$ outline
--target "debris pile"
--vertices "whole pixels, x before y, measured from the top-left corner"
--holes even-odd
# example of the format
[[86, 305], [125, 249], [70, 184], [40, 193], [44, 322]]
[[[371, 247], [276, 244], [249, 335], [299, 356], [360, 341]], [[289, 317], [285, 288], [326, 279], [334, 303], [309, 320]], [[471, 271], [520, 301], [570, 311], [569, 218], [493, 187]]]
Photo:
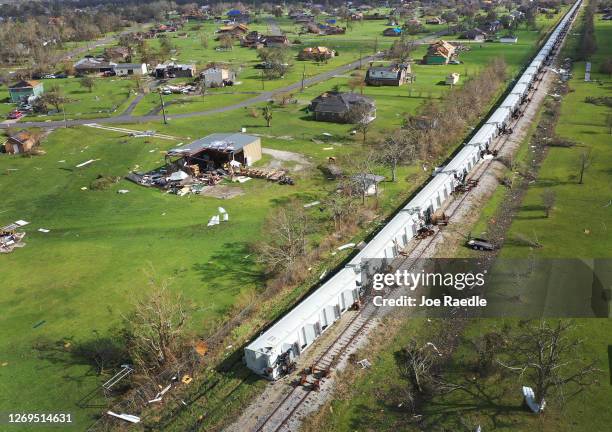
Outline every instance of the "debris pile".
[[16, 248], [24, 247], [25, 243], [22, 241], [26, 234], [25, 232], [18, 232], [17, 230], [22, 227], [30, 223], [22, 220], [18, 220], [18, 221], [0, 228], [0, 253], [10, 253]]

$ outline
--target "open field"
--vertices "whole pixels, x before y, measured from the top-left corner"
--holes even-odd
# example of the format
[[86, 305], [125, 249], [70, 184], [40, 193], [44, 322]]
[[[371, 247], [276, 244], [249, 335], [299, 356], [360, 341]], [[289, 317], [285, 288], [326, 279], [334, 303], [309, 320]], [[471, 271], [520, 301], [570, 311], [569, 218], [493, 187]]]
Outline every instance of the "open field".
[[[236, 301], [262, 289], [261, 275], [248, 246], [258, 239], [262, 222], [273, 207], [293, 197], [304, 203], [325, 197], [336, 186], [314, 168], [331, 156], [349, 157], [364, 152], [358, 137], [348, 137], [349, 126], [314, 122], [303, 111], [310, 99], [337, 84], [345, 89], [348, 77], [339, 77], [297, 94], [298, 104], [275, 108], [271, 128], [245, 110], [212, 115], [203, 119], [172, 119], [167, 127], [157, 123], [137, 125], [137, 129], [153, 129], [183, 138], [185, 142], [212, 132], [233, 131], [246, 126], [247, 132], [262, 134], [263, 147], [293, 151], [306, 156], [313, 164], [293, 173], [298, 185], [291, 187], [254, 180], [238, 186], [245, 194], [230, 200], [194, 196], [180, 197], [141, 187], [123, 180], [106, 190], [84, 190], [99, 174], [121, 176], [137, 166], [144, 171], [160, 165], [163, 151], [173, 147], [175, 143], [153, 139], [123, 137], [118, 134], [83, 127], [55, 130], [44, 143], [45, 156], [30, 158], [3, 156], [0, 160], [0, 187], [6, 196], [0, 214], [2, 221], [25, 219], [33, 223], [26, 228], [28, 246], [2, 258], [3, 287], [0, 307], [9, 312], [0, 317], [0, 324], [12, 338], [1, 341], [0, 378], [4, 390], [2, 408], [49, 410], [73, 409], [82, 428], [101, 408], [77, 409], [73, 402], [96, 387], [106, 375], [97, 376], [77, 349], [111, 333], [121, 323], [121, 314], [129, 311], [133, 300], [147, 288], [147, 272], [153, 271], [161, 278], [172, 278], [172, 289], [183, 292], [195, 312], [192, 327], [199, 335], [214, 326], [216, 321], [228, 315]], [[460, 56], [465, 65], [435, 67], [415, 65], [418, 80], [411, 95], [406, 88], [367, 88], [364, 93], [376, 99], [379, 113], [372, 132], [373, 137], [401, 124], [401, 113], [414, 113], [425, 98], [442, 94], [448, 87], [436, 84], [455, 67], [474, 75], [493, 56], [502, 54], [515, 73], [534, 48], [537, 35], [531, 32], [522, 34], [517, 45], [486, 44]], [[390, 214], [427, 175], [419, 166], [402, 167], [397, 183], [385, 182], [379, 202], [381, 213]], [[205, 225], [220, 204], [228, 210], [231, 222], [212, 228]], [[73, 166], [91, 158], [99, 160], [79, 170]], [[322, 131], [334, 135], [322, 144], [311, 139], [323, 140]], [[52, 230], [48, 235], [35, 231], [41, 227]], [[117, 189], [130, 189], [127, 195], [117, 194]], [[329, 260], [336, 261], [347, 255], [348, 251]], [[378, 168], [379, 173], [389, 175], [385, 169]]]

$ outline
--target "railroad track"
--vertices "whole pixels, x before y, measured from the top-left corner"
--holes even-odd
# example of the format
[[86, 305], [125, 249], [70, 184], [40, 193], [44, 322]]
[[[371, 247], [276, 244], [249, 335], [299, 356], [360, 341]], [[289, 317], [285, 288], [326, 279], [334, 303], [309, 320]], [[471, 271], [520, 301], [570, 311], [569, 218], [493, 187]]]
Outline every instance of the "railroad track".
[[[367, 302], [365, 306], [356, 313], [345, 326], [344, 330], [337, 336], [317, 358], [310, 369], [313, 377], [319, 374], [320, 378], [315, 378], [315, 382], [302, 380], [299, 384], [295, 385], [289, 393], [283, 397], [276, 407], [255, 430], [255, 432], [264, 432], [290, 431], [288, 423], [295, 414], [307, 401], [310, 395], [318, 386], [320, 379], [324, 379], [329, 371], [335, 367], [349, 348], [353, 346], [355, 341], [368, 327], [378, 310], [371, 302]], [[400, 267], [412, 270], [442, 231], [438, 229], [433, 235], [415, 243], [413, 248], [408, 252], [404, 251], [404, 259], [394, 261], [393, 267]], [[453, 198], [447, 207], [449, 220], [453, 218], [461, 208], [466, 199], [472, 194], [473, 188], [457, 197]], [[488, 171], [495, 159], [483, 160], [468, 177], [468, 180], [479, 181]], [[540, 77], [529, 91], [526, 102], [521, 113], [513, 119], [509, 127], [514, 129], [520, 121], [526, 108], [529, 104], [532, 97], [537, 92], [542, 78]], [[491, 150], [501, 150], [513, 135], [511, 134], [502, 134], [494, 143]]]

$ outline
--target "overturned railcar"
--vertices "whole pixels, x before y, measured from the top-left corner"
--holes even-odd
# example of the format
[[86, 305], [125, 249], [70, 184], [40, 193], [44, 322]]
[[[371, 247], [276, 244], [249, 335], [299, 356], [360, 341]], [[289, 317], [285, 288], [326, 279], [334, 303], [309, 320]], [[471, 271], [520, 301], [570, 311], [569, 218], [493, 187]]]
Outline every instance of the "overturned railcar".
[[383, 263], [397, 257], [402, 249], [413, 239], [419, 229], [428, 223], [428, 218], [447, 201], [455, 187], [465, 180], [495, 138], [503, 130], [500, 126], [508, 125], [511, 117], [520, 109], [520, 105], [528, 96], [530, 88], [547, 63], [551, 61], [554, 53], [568, 29], [582, 1], [578, 0], [552, 32], [547, 41], [510, 91], [500, 106], [486, 121], [460, 151], [428, 181], [426, 185], [364, 246], [358, 254], [284, 316], [253, 340], [245, 349], [245, 358], [247, 366], [256, 373], [269, 379], [277, 379], [290, 369], [289, 364], [305, 350], [336, 321], [360, 299], [361, 267], [363, 259], [380, 258]]

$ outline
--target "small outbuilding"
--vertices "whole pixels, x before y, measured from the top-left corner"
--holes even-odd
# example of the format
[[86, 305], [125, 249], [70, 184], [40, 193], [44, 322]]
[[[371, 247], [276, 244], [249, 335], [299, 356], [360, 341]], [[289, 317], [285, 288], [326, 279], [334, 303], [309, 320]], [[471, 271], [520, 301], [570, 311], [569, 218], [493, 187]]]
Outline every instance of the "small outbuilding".
[[9, 87], [9, 93], [11, 102], [16, 103], [26, 102], [29, 98], [33, 97], [37, 97], [41, 96], [44, 92], [44, 87], [42, 82], [31, 80], [23, 80], [14, 84]]
[[167, 153], [167, 158], [180, 157], [179, 164], [185, 167], [192, 167], [196, 164], [202, 172], [203, 171], [222, 167], [232, 161], [238, 162], [244, 165], [249, 166], [261, 159], [262, 155], [261, 142], [260, 137], [239, 133], [215, 133], [183, 146], [172, 149]]
[[454, 72], [446, 76], [446, 85], [455, 85], [459, 82], [460, 76], [460, 74], [458, 73], [454, 73]]
[[4, 151], [9, 154], [21, 154], [26, 153], [30, 151], [38, 145], [39, 141], [38, 137], [25, 130], [22, 130], [11, 136], [3, 143]]

